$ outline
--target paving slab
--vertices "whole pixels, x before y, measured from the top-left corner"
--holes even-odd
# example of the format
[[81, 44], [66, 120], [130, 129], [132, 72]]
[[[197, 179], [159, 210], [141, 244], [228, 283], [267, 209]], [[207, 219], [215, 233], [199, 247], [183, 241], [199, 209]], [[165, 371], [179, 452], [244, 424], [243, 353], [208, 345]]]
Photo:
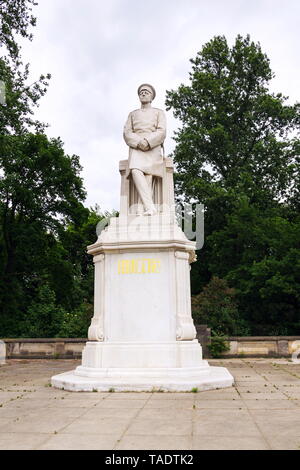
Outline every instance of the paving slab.
[[147, 400], [145, 399], [133, 399], [135, 400], [130, 399], [126, 399], [112, 400], [108, 398], [98, 403], [98, 406], [102, 408], [112, 408], [116, 410], [124, 408], [130, 408], [139, 409], [143, 407], [146, 404]]
[[275, 400], [282, 399], [286, 398], [284, 394], [278, 391], [273, 390], [275, 391], [265, 392], [259, 392], [261, 391], [255, 392], [256, 391], [248, 392], [241, 392], [240, 395], [242, 399], [247, 400], [251, 399], [251, 400], [255, 399], [264, 400]]
[[[251, 416], [248, 411], [244, 409], [240, 410], [236, 409], [225, 409], [211, 410], [205, 409], [207, 410], [195, 410], [196, 418], [194, 422], [194, 435], [209, 436], [220, 436], [241, 437], [244, 433], [245, 435], [260, 438], [261, 434], [255, 423], [254, 419]], [[223, 425], [227, 422], [227, 428]]]
[[192, 436], [187, 436], [149, 435], [145, 436], [137, 435], [125, 435], [118, 443], [115, 448], [117, 450], [178, 450], [188, 450], [192, 449]]
[[49, 387], [49, 382], [52, 375], [74, 369], [81, 362], [76, 360], [9, 360], [0, 369], [0, 449], [68, 449], [147, 450], [222, 449], [235, 450], [300, 449], [300, 366], [285, 359], [242, 358], [236, 359], [208, 360], [211, 365], [226, 367], [235, 379], [235, 385], [231, 388], [192, 393], [132, 393], [70, 392]]
[[268, 392], [276, 390], [273, 384], [266, 383], [262, 382], [238, 382], [240, 383], [235, 383], [235, 388], [236, 388], [238, 392], [264, 392]]
[[300, 435], [286, 435], [276, 436], [270, 435], [272, 436], [268, 436], [268, 441], [270, 445], [272, 450], [300, 450]]
[[300, 391], [288, 390], [284, 392], [289, 398], [297, 400], [300, 400]]
[[249, 399], [245, 401], [244, 401], [246, 408], [250, 410], [252, 409], [255, 410], [259, 409], [262, 410], [291, 410], [297, 408], [297, 402], [292, 400], [281, 399], [277, 400], [277, 399], [272, 400], [262, 399]]
[[[160, 400], [153, 397], [151, 397], [149, 401], [145, 404], [145, 409], [164, 409], [169, 411], [169, 414], [172, 409], [175, 410], [192, 410], [194, 405], [195, 399], [191, 400], [176, 400], [169, 398], [171, 399], [162, 399]], [[177, 411], [180, 412], [182, 411]]]
[[233, 387], [230, 391], [227, 389], [214, 390], [201, 392], [196, 394], [195, 396], [195, 400], [197, 401], [210, 400], [222, 400], [229, 399], [227, 400], [239, 399], [240, 395], [237, 390]]
[[48, 438], [43, 444], [37, 446], [36, 449], [41, 450], [108, 450], [113, 449], [116, 445], [118, 441], [117, 437], [115, 435], [101, 434], [69, 434], [63, 433], [65, 434], [57, 434]]
[[262, 433], [266, 436], [280, 436], [285, 438], [288, 436], [300, 436], [300, 409], [287, 410], [285, 409], [283, 410], [272, 410], [272, 414], [267, 410], [251, 410], [251, 414], [257, 425]]
[[[175, 393], [166, 392], [160, 393], [162, 392], [158, 392], [156, 393], [151, 393], [151, 399], [154, 400], [181, 400], [189, 400], [193, 401], [194, 400], [194, 396], [198, 394], [196, 393], [189, 392], [187, 393], [183, 393], [179, 392]], [[204, 393], [206, 392], [202, 392], [200, 393]]]
[[230, 418], [227, 422], [227, 426], [225, 426], [223, 420], [215, 422], [208, 418], [200, 421], [196, 422], [194, 431], [194, 435], [203, 436], [214, 436], [216, 440], [222, 441], [223, 437], [231, 438], [233, 443], [237, 437], [244, 436], [255, 437], [258, 439], [262, 438], [262, 434], [255, 424], [252, 419], [241, 419], [233, 421]]
[[126, 430], [126, 435], [142, 435], [147, 436], [151, 435], [161, 436], [159, 435], [170, 436], [190, 436], [192, 433], [192, 420], [184, 417], [183, 418], [179, 415], [175, 415], [172, 413], [167, 419], [166, 416], [151, 418], [136, 417], [134, 421], [130, 425], [127, 431]]
[[33, 450], [37, 448], [37, 447], [45, 442], [49, 439], [50, 435], [39, 433], [20, 433], [14, 432], [12, 433], [6, 433], [4, 434], [0, 433], [0, 450]]
[[270, 446], [266, 443], [262, 437], [253, 437], [253, 435], [246, 436], [242, 437], [235, 437], [235, 438], [224, 436], [216, 438], [217, 437], [197, 436], [197, 435], [193, 437], [193, 444], [192, 449], [195, 450], [270, 450]]
[[[125, 392], [119, 393], [113, 392], [105, 393], [97, 392], [97, 394], [102, 395], [108, 398], [108, 396], [110, 400], [138, 400], [143, 400], [141, 399], [147, 400], [152, 394], [149, 392]], [[90, 391], [85, 393], [90, 394]], [[86, 392], [81, 392], [84, 393]]]
[[117, 413], [113, 416], [104, 416], [106, 417], [95, 415], [94, 417], [90, 416], [87, 417], [85, 416], [80, 417], [71, 423], [66, 426], [61, 430], [61, 434], [77, 434], [83, 435], [87, 433], [91, 434], [102, 435], [110, 434], [116, 436], [116, 439], [119, 439], [120, 437], [126, 430], [134, 418], [130, 417], [124, 418], [125, 417], [120, 418]]
[[247, 405], [242, 400], [233, 398], [234, 399], [229, 399], [221, 400], [223, 399], [213, 400], [196, 400], [195, 405], [194, 409], [198, 409], [196, 410], [203, 409], [247, 409]]
[[[146, 421], [149, 419], [164, 419], [167, 421], [171, 420], [170, 419], [170, 409], [168, 408], [144, 408], [144, 409], [140, 411], [138, 415], [139, 419], [143, 419]], [[178, 410], [175, 416], [179, 416], [181, 420], [188, 420], [192, 421], [193, 415], [194, 415], [194, 411], [191, 407], [191, 409], [176, 409]]]
[[16, 399], [23, 395], [25, 395], [21, 393], [16, 391], [12, 392], [8, 392], [1, 391], [0, 394], [0, 404], [2, 404]]
[[135, 408], [117, 408], [119, 409], [111, 408], [100, 408], [97, 406], [95, 406], [90, 408], [83, 414], [84, 418], [90, 418], [94, 419], [96, 417], [100, 418], [98, 419], [109, 417], [109, 418], [113, 418], [117, 415], [118, 419], [119, 418], [131, 419], [135, 417], [137, 413], [137, 409]]

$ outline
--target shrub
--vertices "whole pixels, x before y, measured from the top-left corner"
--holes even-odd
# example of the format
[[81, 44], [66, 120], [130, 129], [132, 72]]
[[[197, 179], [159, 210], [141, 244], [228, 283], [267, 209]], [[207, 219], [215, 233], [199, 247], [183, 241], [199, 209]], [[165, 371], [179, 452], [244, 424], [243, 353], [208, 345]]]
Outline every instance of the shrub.
[[192, 311], [195, 322], [199, 324], [207, 324], [216, 334], [223, 335], [246, 335], [250, 333], [245, 322], [240, 316], [235, 298], [235, 290], [228, 286], [226, 280], [220, 279], [217, 277], [212, 277], [209, 283], [205, 286], [200, 294], [192, 297]]
[[227, 337], [219, 335], [220, 336], [212, 336], [211, 340], [211, 344], [208, 345], [208, 348], [212, 357], [215, 358], [219, 358], [222, 354], [230, 349], [229, 344]]

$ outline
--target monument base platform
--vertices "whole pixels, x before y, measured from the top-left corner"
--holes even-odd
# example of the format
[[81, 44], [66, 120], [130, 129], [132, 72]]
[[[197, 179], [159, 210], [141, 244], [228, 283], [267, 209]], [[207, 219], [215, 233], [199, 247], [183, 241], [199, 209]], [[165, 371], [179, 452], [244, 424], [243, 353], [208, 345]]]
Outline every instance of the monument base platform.
[[109, 369], [104, 372], [99, 370], [99, 376], [87, 377], [77, 375], [74, 371], [63, 373], [52, 377], [51, 382], [53, 387], [71, 391], [91, 391], [107, 392], [111, 391], [122, 392], [134, 391], [135, 392], [185, 392], [209, 390], [227, 387], [231, 387], [233, 383], [233, 378], [226, 368], [220, 367], [208, 367], [204, 370], [198, 369], [156, 369], [149, 371], [133, 369], [122, 370], [118, 369]]
[[87, 342], [83, 352], [82, 365], [72, 371], [53, 376], [50, 383], [55, 387], [71, 391], [115, 391], [124, 392], [128, 391], [147, 392], [161, 391], [172, 392], [183, 392], [200, 391], [233, 386], [234, 379], [225, 367], [211, 367], [206, 360], [202, 360], [202, 354], [201, 347], [197, 340], [192, 341], [157, 343], [123, 343]]

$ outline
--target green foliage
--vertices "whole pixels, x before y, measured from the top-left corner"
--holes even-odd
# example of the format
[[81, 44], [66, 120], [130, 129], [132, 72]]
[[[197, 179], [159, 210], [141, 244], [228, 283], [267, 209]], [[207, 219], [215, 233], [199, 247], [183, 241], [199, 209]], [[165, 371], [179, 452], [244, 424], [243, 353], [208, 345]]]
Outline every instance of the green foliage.
[[57, 334], [58, 337], [69, 338], [86, 338], [87, 336], [88, 329], [90, 325], [93, 312], [93, 305], [84, 303], [78, 308], [70, 313], [64, 312], [60, 328]]
[[[46, 301], [45, 305], [49, 305], [49, 314], [57, 308], [61, 314], [56, 317], [53, 327], [52, 336], [74, 337], [86, 337], [92, 313], [93, 295], [93, 283], [94, 279], [92, 259], [86, 252], [86, 247], [95, 241], [97, 223], [103, 216], [92, 210], [86, 210], [86, 220], [81, 226], [69, 225], [58, 229], [59, 236], [44, 231], [39, 223], [33, 224], [22, 223], [16, 233], [16, 247], [14, 259], [14, 268], [9, 276], [4, 271], [1, 278], [6, 281], [0, 283], [1, 325], [1, 335], [8, 337], [28, 336], [28, 321], [33, 324], [33, 335], [41, 337], [47, 336], [46, 331], [38, 327], [39, 334], [35, 332], [35, 318], [33, 311], [40, 302], [44, 305], [37, 293], [44, 278], [47, 282], [47, 285], [54, 296], [54, 302]], [[23, 319], [27, 318], [25, 329]], [[0, 263], [0, 267], [4, 268], [4, 263]]]
[[[167, 92], [166, 104], [181, 121], [182, 126], [175, 134], [176, 146], [174, 157], [178, 172], [175, 178], [177, 196], [188, 202], [192, 200], [205, 205], [205, 243], [191, 272], [193, 294], [199, 294], [214, 276], [226, 280], [229, 286], [235, 289], [237, 309], [250, 328], [250, 334], [270, 334], [274, 331], [291, 334], [300, 334], [299, 275], [300, 185], [299, 158], [300, 142], [299, 138], [300, 104], [287, 105], [287, 98], [280, 93], [274, 94], [269, 91], [269, 83], [273, 76], [268, 57], [262, 52], [261, 45], [239, 35], [231, 49], [224, 36], [217, 36], [207, 43], [192, 61], [192, 68], [189, 84]], [[221, 313], [226, 317], [224, 308]]]
[[260, 211], [246, 203], [241, 203], [235, 211], [227, 216], [224, 228], [213, 232], [208, 238], [208, 243], [212, 247], [214, 256], [210, 258], [209, 266], [212, 271], [218, 275], [226, 278], [228, 282], [236, 288], [239, 310], [242, 311], [252, 326], [252, 331], [254, 335], [277, 334], [298, 334], [300, 325], [299, 309], [300, 303], [300, 274], [299, 254], [300, 227], [299, 218], [289, 220], [281, 215], [279, 210]]
[[33, 108], [38, 105], [40, 98], [45, 95], [51, 74], [42, 75], [32, 84], [28, 84], [29, 72], [29, 66], [28, 64], [23, 67], [21, 63], [11, 64], [8, 58], [4, 57], [0, 57], [0, 81], [4, 82], [5, 86], [5, 104], [0, 104], [0, 135], [17, 135], [24, 134], [29, 130], [38, 132], [42, 132], [48, 126], [33, 118]]
[[59, 306], [56, 305], [55, 293], [50, 289], [49, 284], [46, 282], [41, 284], [38, 288], [37, 294], [27, 310], [25, 320], [20, 323], [22, 333], [21, 336], [30, 338], [41, 337], [53, 337], [57, 336], [59, 325], [60, 325], [65, 314], [64, 310]]
[[208, 345], [208, 347], [210, 354], [213, 358], [218, 358], [223, 355], [222, 354], [230, 349], [230, 348], [227, 337], [225, 336], [219, 335], [215, 335], [217, 336], [212, 336], [211, 340], [211, 344]]
[[[1, 231], [0, 242], [2, 250], [0, 261], [0, 310], [5, 324], [17, 315], [20, 319], [29, 306], [37, 285], [45, 274], [63, 309], [74, 308], [74, 301], [62, 302], [62, 297], [66, 298], [66, 292], [70, 292], [74, 295], [77, 283], [74, 274], [76, 267], [69, 262], [67, 253], [59, 239], [67, 224], [73, 223], [76, 227], [88, 218], [89, 211], [82, 204], [85, 194], [79, 174], [81, 169], [77, 156], [65, 156], [60, 139], [48, 139], [45, 135], [28, 133], [20, 136], [0, 136], [0, 166], [2, 173], [0, 180], [0, 215]], [[10, 327], [10, 334], [17, 335], [16, 322], [12, 332]]]
[[174, 134], [177, 144], [174, 155], [178, 170], [177, 185], [184, 193], [187, 198], [193, 197], [206, 204], [212, 196], [222, 195], [226, 196], [226, 190], [234, 188], [248, 195], [253, 201], [265, 199], [264, 204], [289, 195], [293, 178], [298, 173], [296, 164], [299, 146], [299, 140], [289, 136], [290, 131], [298, 127], [300, 104], [290, 105], [286, 104], [286, 98], [279, 93], [275, 95], [268, 92], [268, 83], [273, 76], [267, 56], [261, 51], [261, 46], [250, 41], [250, 37], [243, 38], [238, 36], [233, 47], [230, 49], [225, 38], [218, 36], [203, 46], [203, 48], [191, 62], [190, 86], [181, 85], [177, 91], [172, 90], [167, 92], [166, 104], [182, 122], [182, 128]]
[[27, 133], [26, 135], [14, 136], [0, 136], [0, 167], [3, 173], [0, 182], [0, 197], [6, 207], [5, 217], [10, 217], [16, 219], [16, 214], [21, 222], [26, 219], [28, 222], [37, 221], [41, 223], [43, 228], [57, 230], [62, 224], [56, 215], [60, 214], [64, 217], [63, 222], [70, 221], [82, 222], [84, 210], [79, 202], [85, 198], [85, 192], [82, 185], [82, 179], [79, 175], [81, 169], [78, 156], [73, 155], [72, 157], [65, 155], [60, 139], [49, 139], [43, 134], [33, 134]]
[[51, 78], [50, 74], [42, 75], [32, 83], [28, 83], [29, 73], [29, 64], [23, 65], [21, 58], [21, 48], [17, 41], [18, 36], [31, 40], [33, 36], [30, 32], [30, 28], [36, 24], [36, 19], [32, 13], [33, 6], [38, 4], [33, 0], [0, 0], [0, 42], [1, 50], [5, 52], [0, 58], [0, 81], [4, 82], [5, 86], [5, 96], [6, 104], [0, 104], [0, 135], [18, 135], [26, 133], [30, 129], [40, 133], [47, 126], [39, 121], [33, 119], [33, 108], [38, 105], [38, 101], [46, 93], [49, 80]]
[[192, 297], [192, 313], [196, 324], [207, 324], [216, 334], [239, 335], [243, 335], [247, 334], [248, 330], [244, 320], [240, 318], [235, 297], [235, 289], [229, 288], [226, 281], [217, 277], [213, 276], [211, 280], [203, 289], [201, 293]]
[[13, 59], [17, 59], [19, 57], [20, 47], [16, 41], [14, 34], [17, 34], [32, 41], [32, 34], [28, 33], [28, 28], [36, 25], [36, 18], [31, 14], [33, 6], [38, 4], [33, 0], [0, 0], [0, 41], [1, 45], [5, 45], [9, 54]]

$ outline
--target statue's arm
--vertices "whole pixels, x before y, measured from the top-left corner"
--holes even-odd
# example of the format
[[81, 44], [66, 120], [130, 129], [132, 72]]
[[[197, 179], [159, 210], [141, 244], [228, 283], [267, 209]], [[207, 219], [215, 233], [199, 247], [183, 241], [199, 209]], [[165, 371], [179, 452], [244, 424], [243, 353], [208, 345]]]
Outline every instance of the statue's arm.
[[164, 141], [166, 136], [166, 120], [165, 113], [161, 110], [159, 110], [157, 123], [157, 127], [155, 131], [150, 133], [146, 138], [149, 144], [150, 148], [153, 148], [163, 144]]
[[141, 140], [139, 136], [135, 133], [134, 133], [132, 125], [132, 119], [131, 112], [128, 117], [124, 127], [123, 136], [125, 141], [128, 146], [133, 148], [137, 148], [138, 144]]

